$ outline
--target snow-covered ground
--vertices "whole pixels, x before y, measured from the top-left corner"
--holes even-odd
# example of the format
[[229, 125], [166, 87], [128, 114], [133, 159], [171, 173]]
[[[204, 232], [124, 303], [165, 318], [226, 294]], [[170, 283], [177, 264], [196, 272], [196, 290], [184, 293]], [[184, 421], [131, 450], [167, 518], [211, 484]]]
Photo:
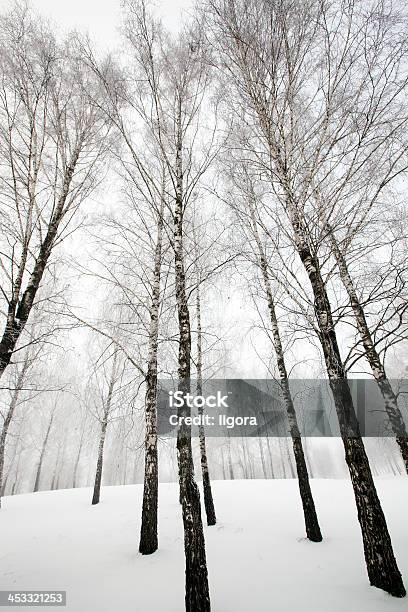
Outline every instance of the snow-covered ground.
[[[407, 600], [395, 599], [368, 585], [364, 564], [362, 546], [351, 487], [347, 480], [314, 480], [312, 484], [324, 538], [323, 543], [315, 544], [305, 540], [296, 480], [259, 481], [218, 481], [213, 483], [218, 525], [205, 529], [213, 612], [288, 612], [294, 610], [321, 612], [387, 612], [407, 610]], [[184, 556], [181, 518], [176, 484], [163, 484], [160, 488], [160, 550], [148, 558], [137, 553], [140, 522], [142, 486], [103, 487], [100, 505], [91, 507], [91, 489], [80, 489], [22, 495], [5, 498], [0, 514], [0, 589], [67, 590], [67, 610], [75, 612], [181, 612], [184, 608]], [[399, 565], [408, 587], [408, 478], [377, 481]]]

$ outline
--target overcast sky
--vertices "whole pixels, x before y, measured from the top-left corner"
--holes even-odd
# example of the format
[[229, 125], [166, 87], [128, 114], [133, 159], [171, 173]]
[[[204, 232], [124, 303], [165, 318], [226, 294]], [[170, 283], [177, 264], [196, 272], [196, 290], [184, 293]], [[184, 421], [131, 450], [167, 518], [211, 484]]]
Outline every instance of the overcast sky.
[[[64, 29], [78, 29], [84, 31], [88, 30], [92, 38], [99, 43], [107, 47], [114, 47], [118, 41], [118, 34], [117, 29], [120, 22], [121, 0], [31, 0], [31, 4], [42, 14], [49, 17]], [[154, 4], [161, 15], [167, 27], [176, 31], [180, 23], [182, 12], [192, 4], [192, 0], [154, 0]], [[0, 0], [0, 5], [11, 4], [6, 0]]]

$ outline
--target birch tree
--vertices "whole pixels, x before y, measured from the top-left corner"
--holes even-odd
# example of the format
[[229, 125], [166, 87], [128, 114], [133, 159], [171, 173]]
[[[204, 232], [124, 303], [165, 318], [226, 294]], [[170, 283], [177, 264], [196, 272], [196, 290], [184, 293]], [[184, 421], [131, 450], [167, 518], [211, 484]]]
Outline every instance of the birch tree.
[[37, 492], [40, 490], [42, 473], [44, 461], [49, 445], [51, 429], [54, 421], [57, 408], [57, 402], [54, 402], [50, 412], [46, 427], [45, 434], [42, 441], [39, 457], [35, 474], [35, 478], [33, 488], [33, 492]]
[[[358, 224], [354, 223], [352, 232], [340, 243], [336, 236], [336, 232], [334, 228], [334, 223], [328, 220], [322, 203], [319, 197], [318, 202], [319, 215], [322, 223], [322, 230], [326, 235], [334, 258], [337, 265], [340, 277], [348, 296], [365, 356], [383, 398], [392, 429], [395, 435], [407, 473], [408, 471], [408, 432], [398, 404], [397, 396], [387, 376], [384, 362], [381, 356], [379, 348], [369, 324], [365, 310], [374, 302], [371, 296], [364, 306], [358, 292], [350, 270], [346, 253], [350, 251], [352, 239], [356, 234], [359, 226], [367, 223], [367, 213], [358, 220]], [[401, 333], [403, 326], [402, 322], [407, 306], [407, 302], [404, 298], [405, 290], [405, 281], [397, 282], [396, 291], [398, 298], [396, 312], [399, 337], [396, 339], [400, 342], [406, 339], [406, 333]], [[398, 266], [398, 275], [404, 274], [405, 270]], [[387, 278], [391, 277], [392, 269], [387, 267]], [[390, 319], [389, 305], [390, 297], [388, 296], [388, 316]], [[387, 283], [384, 278], [383, 286]], [[384, 180], [388, 180], [387, 176]]]
[[[309, 480], [309, 475], [297, 418], [289, 382], [288, 369], [286, 363], [285, 352], [279, 323], [267, 256], [261, 236], [262, 228], [262, 223], [259, 218], [258, 205], [258, 197], [253, 182], [245, 166], [240, 169], [236, 165], [231, 171], [231, 177], [236, 189], [230, 196], [231, 204], [246, 230], [245, 234], [249, 239], [249, 244], [253, 243], [253, 255], [261, 276], [268, 309], [271, 334], [279, 376], [280, 387], [287, 415], [295, 460], [300, 494], [302, 502], [307, 537], [312, 541], [320, 542], [322, 537]], [[242, 207], [238, 202], [243, 199]], [[291, 469], [290, 455], [289, 464]]]
[[[124, 68], [112, 59], [102, 64], [96, 58], [89, 40], [78, 39], [83, 60], [97, 77], [103, 90], [102, 99], [91, 98], [112, 123], [120, 137], [119, 147], [112, 152], [127, 201], [128, 218], [125, 223], [120, 215], [105, 215], [102, 221], [108, 232], [100, 241], [107, 256], [108, 265], [104, 265], [100, 276], [120, 294], [122, 310], [128, 312], [122, 323], [123, 333], [129, 337], [129, 330], [138, 347], [132, 363], [136, 366], [138, 375], [142, 375], [145, 385], [145, 471], [141, 529], [139, 551], [143, 554], [152, 554], [158, 548], [158, 454], [157, 431], [157, 396], [159, 321], [163, 300], [161, 284], [167, 249], [168, 217], [167, 189], [168, 173], [159, 146], [152, 138], [149, 113], [145, 105], [144, 91], [140, 91], [139, 66], [125, 76]], [[142, 147], [139, 140], [142, 133], [144, 140]], [[147, 364], [143, 353], [146, 344]]]
[[[203, 346], [202, 348], [203, 339], [201, 313], [201, 286], [203, 282], [202, 274], [200, 267], [198, 251], [197, 234], [195, 226], [193, 224], [193, 238], [195, 246], [196, 298], [195, 303], [196, 325], [197, 326], [196, 333], [197, 338], [196, 345], [196, 372], [197, 380], [196, 387], [197, 395], [203, 395]], [[199, 430], [200, 461], [201, 465], [203, 484], [204, 503], [207, 521], [207, 525], [211, 526], [216, 524], [216, 516], [210, 478], [204, 425], [200, 422]], [[203, 415], [203, 407], [199, 407], [199, 413]]]
[[[119, 354], [117, 347], [115, 347], [110, 362], [110, 373], [104, 378], [107, 383], [107, 389], [102, 387], [100, 397], [102, 404], [102, 410], [97, 411], [100, 415], [99, 421], [100, 425], [100, 430], [97, 454], [97, 459], [94, 485], [92, 501], [92, 505], [98, 504], [100, 500], [100, 492], [102, 480], [104, 454], [104, 450], [107, 430], [109, 422], [112, 418], [112, 412], [114, 408], [114, 397], [115, 387], [122, 374], [119, 361], [118, 362]], [[104, 362], [102, 366], [106, 374], [105, 368], [106, 364]]]
[[1, 271], [1, 291], [6, 310], [0, 344], [0, 377], [12, 360], [40, 289], [52, 254], [64, 238], [76, 228], [73, 220], [81, 203], [95, 186], [106, 150], [106, 145], [109, 128], [105, 120], [84, 94], [84, 87], [97, 87], [72, 51], [71, 41], [69, 37], [59, 45], [49, 27], [24, 5], [15, 4], [11, 11], [1, 16], [0, 25], [1, 84], [0, 89], [0, 123], [2, 164], [0, 174], [1, 193], [0, 202], [4, 238], [1, 243], [3, 261]]
[[[183, 241], [186, 209], [193, 192], [212, 159], [213, 149], [207, 147], [202, 155], [198, 155], [200, 109], [208, 79], [208, 75], [203, 56], [199, 31], [182, 34], [178, 40], [172, 40], [162, 32], [162, 27], [149, 16], [143, 3], [128, 2], [126, 27], [125, 32], [146, 84], [147, 104], [149, 111], [149, 125], [153, 139], [158, 145], [169, 176], [169, 186], [166, 198], [172, 211], [173, 224], [171, 237], [174, 256], [175, 289], [179, 335], [178, 368], [179, 389], [184, 395], [190, 391], [191, 355], [191, 331], [190, 314], [186, 286], [185, 249]], [[180, 493], [183, 519], [186, 568], [186, 610], [198, 612], [210, 609], [206, 559], [199, 492], [195, 481], [190, 430], [185, 424], [178, 429], [177, 446]], [[179, 417], [187, 416], [189, 408], [184, 404], [179, 410]]]
[[141, 533], [139, 551], [144, 554], [150, 554], [158, 548], [157, 527], [158, 499], [158, 464], [157, 441], [157, 392], [158, 358], [159, 312], [161, 300], [160, 282], [161, 278], [164, 204], [163, 199], [159, 209], [157, 227], [157, 236], [154, 259], [153, 283], [150, 310], [149, 346], [146, 380], [145, 428], [145, 470]]
[[[254, 121], [249, 144], [254, 162], [270, 185], [274, 200], [280, 207], [288, 227], [293, 245], [309, 283], [318, 335], [339, 421], [342, 439], [355, 497], [363, 540], [366, 563], [370, 583], [398, 597], [405, 596], [405, 590], [395, 558], [384, 514], [378, 497], [358, 425], [334, 324], [332, 309], [314, 233], [317, 224], [308, 215], [308, 206], [318, 180], [331, 184], [337, 173], [350, 199], [375, 151], [381, 156], [382, 134], [368, 131], [372, 139], [364, 139], [367, 117], [377, 116], [368, 96], [373, 68], [369, 57], [379, 69], [384, 56], [392, 62], [393, 42], [388, 37], [397, 20], [387, 18], [387, 6], [373, 2], [364, 7], [359, 3], [305, 2], [253, 2], [244, 4], [239, 1], [216, 1], [209, 2], [215, 24], [215, 35], [224, 59], [222, 66], [230, 75], [246, 111], [240, 113], [247, 126]], [[330, 58], [330, 72], [321, 60], [321, 53]], [[334, 171], [333, 159], [337, 156], [339, 163]], [[353, 161], [360, 152], [359, 162], [354, 166]], [[381, 113], [389, 111], [381, 106]]]

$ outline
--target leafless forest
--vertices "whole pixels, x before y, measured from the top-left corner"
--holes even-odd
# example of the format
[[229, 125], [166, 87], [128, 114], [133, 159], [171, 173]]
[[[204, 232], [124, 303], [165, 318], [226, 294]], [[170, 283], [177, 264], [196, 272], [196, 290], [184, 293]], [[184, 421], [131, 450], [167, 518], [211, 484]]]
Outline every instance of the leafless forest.
[[[143, 484], [143, 506], [133, 511], [142, 517], [138, 552], [151, 556], [160, 546], [158, 482], [178, 481], [183, 520], [186, 573], [185, 605], [188, 612], [209, 612], [210, 602], [203, 523], [217, 524], [217, 499], [212, 495], [211, 480], [296, 478], [299, 483], [299, 513], [303, 510], [306, 537], [317, 545], [325, 538], [310, 484], [310, 478], [351, 478], [369, 583], [399, 598], [406, 593], [374, 478], [408, 474], [408, 438], [403, 416], [408, 398], [399, 389], [407, 371], [407, 326], [408, 16], [402, 3], [380, 0], [202, 0], [189, 11], [177, 34], [165, 28], [154, 5], [142, 0], [123, 0], [119, 48], [108, 52], [81, 31], [65, 33], [25, 2], [13, 3], [0, 16], [0, 377], [0, 522], [11, 494], [91, 486], [90, 506], [103, 502], [104, 485]], [[210, 378], [279, 379], [288, 422], [285, 436], [210, 438], [203, 427], [193, 439], [188, 426], [181, 426], [176, 439], [157, 436], [157, 391], [160, 378], [179, 379], [179, 390], [201, 392], [203, 381]], [[333, 440], [301, 438], [290, 379], [328, 379], [342, 436]], [[357, 418], [347, 378], [372, 378], [377, 385], [394, 435], [367, 439], [350, 434], [349, 423]], [[184, 403], [178, 414], [186, 416], [190, 408]]]

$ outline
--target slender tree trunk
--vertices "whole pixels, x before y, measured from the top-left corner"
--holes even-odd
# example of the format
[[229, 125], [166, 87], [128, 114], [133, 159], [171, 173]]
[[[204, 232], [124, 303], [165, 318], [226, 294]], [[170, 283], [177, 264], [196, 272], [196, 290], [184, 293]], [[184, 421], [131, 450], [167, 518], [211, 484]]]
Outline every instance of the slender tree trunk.
[[227, 478], [226, 476], [225, 461], [223, 449], [222, 445], [221, 447], [221, 464], [222, 468], [223, 480], [226, 480]]
[[239, 453], [238, 456], [238, 463], [241, 468], [242, 472], [242, 475], [243, 479], [248, 479], [248, 474], [246, 464], [244, 457], [244, 454]]
[[[199, 434], [200, 454], [202, 474], [205, 511], [206, 511], [207, 525], [212, 526], [216, 524], [216, 517], [212, 492], [208, 463], [206, 447], [206, 442], [204, 426], [200, 423], [199, 428]], [[196, 307], [197, 329], [197, 395], [202, 395], [203, 390], [202, 373], [202, 338], [201, 315], [200, 288], [200, 278], [198, 278], [196, 294]], [[199, 414], [203, 416], [203, 407], [199, 407]]]
[[16, 468], [14, 481], [11, 490], [11, 495], [14, 495], [16, 492], [19, 479], [20, 471], [21, 459], [23, 455], [23, 449], [21, 449], [18, 455], [18, 458]]
[[98, 449], [98, 454], [95, 477], [92, 501], [92, 505], [98, 504], [100, 500], [100, 492], [102, 479], [104, 446], [106, 437], [106, 433], [111, 406], [116, 376], [116, 366], [118, 353], [116, 348], [113, 359], [112, 369], [108, 392], [103, 417], [101, 424], [101, 430]]
[[406, 593], [394, 554], [393, 549], [384, 514], [376, 490], [367, 456], [362, 439], [358, 432], [358, 425], [352, 398], [341, 357], [333, 321], [331, 307], [317, 257], [312, 251], [307, 240], [307, 234], [288, 186], [284, 183], [286, 202], [294, 234], [295, 246], [309, 279], [314, 294], [314, 308], [319, 330], [319, 338], [323, 351], [327, 371], [338, 417], [345, 451], [345, 456], [352, 482], [363, 540], [366, 563], [370, 584], [384, 590], [397, 597], [403, 597]]
[[33, 491], [38, 493], [39, 489], [43, 462], [47, 447], [50, 433], [54, 417], [54, 411], [51, 416], [43, 443], [37, 468], [35, 481]]
[[15, 391], [3, 424], [2, 430], [0, 436], [0, 509], [1, 507], [1, 500], [3, 493], [3, 488], [5, 488], [5, 480], [3, 483], [4, 462], [5, 456], [5, 452], [6, 440], [9, 427], [15, 408], [17, 401], [18, 393]]
[[9, 408], [5, 417], [0, 435], [0, 509], [1, 507], [1, 498], [3, 494], [3, 476], [4, 470], [5, 450], [8, 431], [15, 411], [20, 393], [24, 383], [25, 378], [29, 365], [29, 355], [27, 354], [21, 370], [18, 376], [15, 389], [13, 393]]
[[129, 449], [125, 448], [124, 466], [123, 473], [122, 484], [125, 485], [127, 484], [128, 464], [128, 450]]
[[51, 485], [51, 490], [58, 490], [60, 485], [61, 467], [61, 463], [63, 466], [63, 462], [65, 453], [65, 436], [64, 441], [58, 448], [57, 456], [54, 468], [54, 472]]
[[284, 455], [282, 443], [282, 436], [280, 435], [278, 436], [279, 452], [281, 462], [282, 474], [283, 478], [285, 479], [287, 478], [286, 467], [284, 459]]
[[[249, 468], [250, 478], [253, 479], [255, 478], [255, 469], [254, 464], [253, 455], [250, 448], [249, 449], [249, 444], [247, 439], [245, 436], [244, 441], [244, 442], [246, 449], [247, 457]], [[252, 439], [251, 442], [252, 444]]]
[[[288, 437], [285, 436], [284, 441], [285, 449], [289, 467], [290, 475], [291, 479], [296, 477], [293, 465], [292, 458], [290, 451], [290, 445], [289, 447]], [[303, 450], [303, 445], [301, 448], [303, 456], [305, 468], [307, 469], [306, 464], [305, 458]], [[301, 441], [300, 435], [299, 437], [300, 441]], [[292, 437], [292, 441], [293, 443], [293, 439]]]
[[77, 453], [74, 466], [73, 475], [72, 487], [75, 488], [77, 487], [78, 470], [79, 466], [80, 459], [83, 446], [84, 436], [84, 430], [82, 430], [81, 435], [80, 442]]
[[[309, 480], [309, 477], [296, 414], [290, 389], [284, 353], [269, 275], [267, 262], [264, 249], [259, 235], [255, 213], [252, 201], [249, 201], [253, 232], [257, 246], [260, 267], [267, 299], [275, 354], [280, 378], [281, 389], [287, 414], [295, 459], [300, 494], [302, 502], [307, 537], [312, 541], [317, 542], [323, 541]], [[293, 477], [295, 476], [286, 439], [285, 439], [288, 455], [289, 467]]]
[[268, 478], [266, 467], [265, 455], [263, 446], [263, 442], [261, 437], [258, 437], [258, 442], [260, 453], [260, 457], [261, 461], [262, 471], [264, 479]]
[[248, 462], [247, 457], [247, 451], [245, 441], [243, 437], [241, 436], [240, 440], [242, 451], [242, 459], [240, 459], [242, 469], [244, 478], [246, 479], [250, 479], [250, 475]]
[[235, 479], [233, 467], [231, 451], [231, 442], [230, 438], [229, 433], [229, 431], [227, 435], [228, 439], [228, 467], [229, 477], [230, 481]]
[[273, 464], [273, 460], [271, 447], [270, 442], [269, 429], [265, 414], [263, 413], [264, 422], [265, 426], [265, 431], [266, 435], [269, 460], [271, 473], [271, 477], [274, 479], [276, 478]]
[[3, 497], [5, 496], [5, 493], [11, 472], [17, 455], [18, 443], [17, 441], [16, 441], [13, 448], [13, 453], [7, 472], [6, 476], [3, 479], [0, 495]]
[[146, 382], [145, 421], [145, 465], [142, 516], [139, 552], [143, 554], [151, 554], [157, 550], [158, 546], [158, 462], [157, 439], [157, 363], [158, 341], [160, 294], [162, 243], [164, 204], [164, 189], [159, 213], [157, 239], [155, 252], [152, 299], [150, 310], [149, 352]]
[[[210, 612], [210, 601], [204, 536], [201, 515], [200, 495], [194, 476], [194, 469], [191, 442], [191, 428], [184, 423], [178, 429], [177, 444], [177, 451], [180, 493], [184, 530], [184, 540], [186, 571], [186, 579], [185, 602], [186, 612]], [[174, 217], [174, 235], [175, 279], [179, 332], [179, 344], [178, 365], [179, 389], [184, 395], [190, 392], [191, 336], [190, 319], [186, 291], [183, 244], [183, 186], [181, 98], [179, 104], [177, 123], [176, 174], [176, 191]], [[178, 410], [178, 417], [188, 417], [190, 410], [184, 401], [182, 406]]]
[[101, 430], [98, 449], [98, 454], [95, 477], [93, 493], [92, 501], [92, 505], [98, 504], [100, 500], [100, 492], [102, 479], [103, 463], [103, 457], [104, 445], [106, 436], [107, 422], [107, 417], [106, 412], [101, 424]]
[[358, 297], [353, 280], [351, 277], [345, 257], [338, 244], [333, 229], [329, 223], [325, 220], [325, 227], [327, 231], [333, 254], [335, 258], [343, 285], [346, 289], [355, 318], [358, 331], [362, 341], [366, 357], [385, 403], [385, 407], [399, 447], [404, 462], [405, 468], [408, 474], [408, 433], [400, 410], [398, 406], [397, 398], [387, 377], [385, 369], [374, 343], [365, 315], [364, 309]]
[[55, 490], [57, 488], [56, 485], [58, 477], [59, 464], [60, 456], [60, 446], [58, 449], [56, 461], [54, 467], [53, 474], [50, 487], [51, 491]]

